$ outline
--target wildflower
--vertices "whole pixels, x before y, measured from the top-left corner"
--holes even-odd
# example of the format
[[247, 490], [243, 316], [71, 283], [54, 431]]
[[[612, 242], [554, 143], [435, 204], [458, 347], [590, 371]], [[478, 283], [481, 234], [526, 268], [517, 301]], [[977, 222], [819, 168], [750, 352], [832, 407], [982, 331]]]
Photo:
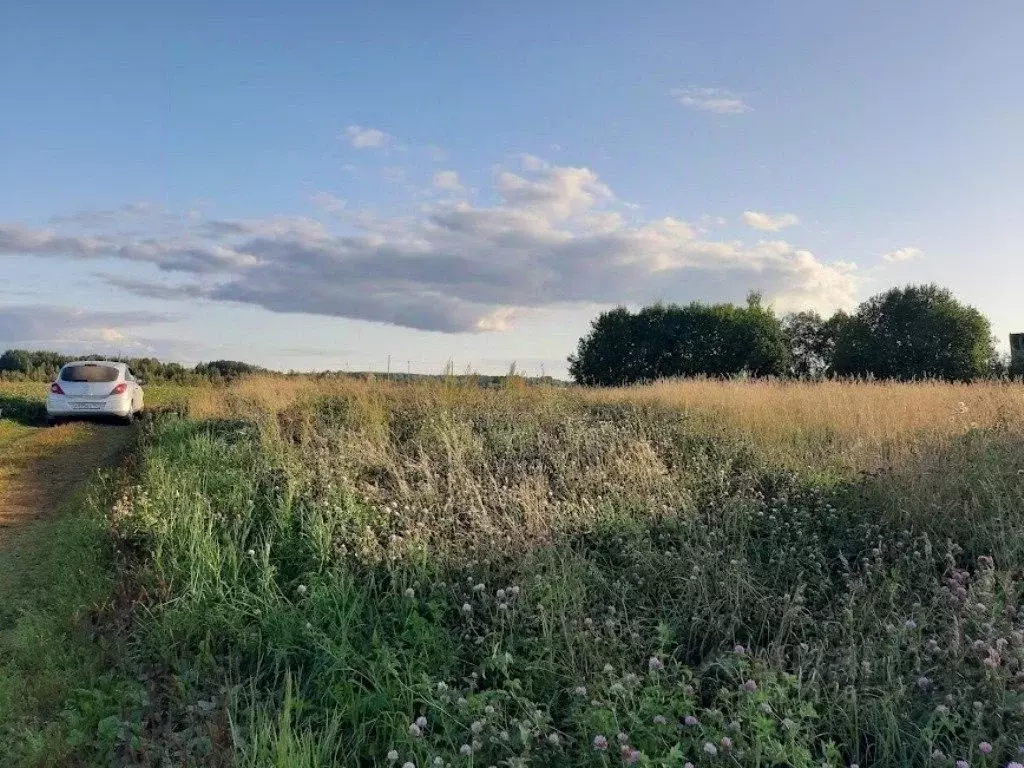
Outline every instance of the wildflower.
[[727, 726], [730, 731], [738, 733], [741, 729], [741, 724], [737, 721], [732, 721]]
[[574, 690], [575, 695], [583, 697], [587, 697], [587, 688], [584, 686], [577, 686]]
[[463, 604], [462, 609], [463, 612], [468, 614], [472, 612], [472, 607], [468, 602]]
[[433, 761], [433, 765], [439, 768], [444, 765], [444, 760], [442, 757], [438, 756], [439, 757], [435, 757]]
[[664, 663], [657, 658], [652, 656], [648, 661], [648, 665], [649, 671], [653, 672], [660, 671], [664, 669]]
[[459, 750], [461, 755], [468, 756], [472, 755], [473, 751], [472, 747], [468, 744], [461, 745]]
[[771, 705], [764, 701], [760, 706], [761, 711], [766, 714], [770, 714], [772, 711]]
[[993, 749], [992, 745], [988, 741], [983, 741], [978, 744], [979, 751], [983, 754], [987, 755], [991, 753]]
[[510, 738], [510, 733], [506, 730], [502, 730], [499, 734], [499, 739], [503, 741], [508, 741]]
[[912, 619], [908, 619], [905, 623], [905, 628], [909, 630], [914, 630], [917, 626], [916, 622]]
[[408, 761], [403, 764], [402, 768], [416, 768], [414, 763], [412, 761]]
[[550, 733], [547, 737], [547, 741], [554, 746], [558, 746], [560, 743], [560, 736], [556, 733]]
[[791, 719], [787, 717], [783, 720], [782, 725], [785, 730], [792, 730], [796, 727], [796, 723]]
[[694, 768], [696, 767], [692, 764], [694, 763], [687, 762], [684, 764], [684, 768]]
[[742, 689], [747, 692], [750, 693], [756, 692], [757, 688], [756, 682], [752, 679], [747, 679], [742, 685]]
[[931, 680], [926, 676], [918, 677], [917, 684], [920, 689], [925, 690], [929, 688], [931, 684]]
[[625, 693], [625, 687], [620, 683], [617, 682], [612, 684], [609, 688], [609, 692], [614, 695], [620, 695]]
[[625, 732], [619, 732], [617, 735], [617, 740], [620, 744], [624, 744], [628, 743], [629, 737]]
[[605, 665], [604, 666], [603, 670], [605, 674], [612, 674], [614, 671], [614, 667], [609, 663]]
[[389, 762], [395, 762], [399, 759], [399, 754], [397, 750], [391, 749], [387, 754], [387, 758]]
[[247, 556], [252, 557], [256, 556], [255, 555], [255, 550], [251, 548], [247, 550]]
[[478, 720], [471, 723], [471, 730], [474, 734], [478, 734], [482, 732], [485, 725], [484, 721]]
[[422, 735], [422, 729], [415, 722], [409, 725], [409, 732], [412, 737], [417, 738]]
[[503, 602], [498, 604], [498, 610], [501, 612], [507, 612], [508, 608], [508, 604]]
[[448, 690], [447, 684], [443, 681], [439, 681], [436, 687], [439, 692], [444, 692]]
[[965, 760], [961, 759], [956, 761], [955, 768], [970, 768], [970, 763]]
[[598, 735], [594, 737], [592, 744], [593, 748], [598, 751], [603, 751], [607, 750], [608, 742], [606, 738], [602, 735]]
[[515, 585], [514, 585], [509, 590], [513, 596], [517, 596], [520, 592], [520, 587]]
[[485, 584], [481, 583], [478, 583], [473, 586], [473, 590], [477, 592], [483, 592], [485, 588]]
[[476, 739], [471, 742], [471, 746], [474, 752], [476, 752], [483, 748], [482, 742]]
[[419, 728], [424, 729], [427, 727], [428, 722], [426, 717], [421, 715], [415, 721], [415, 723]]
[[932, 760], [943, 760], [945, 757], [944, 753], [938, 749], [934, 749], [932, 755]]
[[459, 697], [456, 702], [458, 707], [463, 708], [467, 705], [467, 700], [463, 697]]
[[731, 749], [733, 745], [732, 739], [729, 737], [724, 737], [719, 741], [722, 747], [727, 750]]
[[303, 584], [299, 584], [296, 589], [297, 595], [304, 596], [307, 592], [307, 587]]
[[940, 704], [935, 707], [935, 712], [940, 715], [944, 715], [949, 712], [949, 708], [946, 705]]
[[655, 715], [652, 722], [656, 725], [665, 725], [667, 722], [666, 718], [662, 715]]
[[744, 655], [746, 652], [746, 650], [742, 644], [735, 644], [733, 650], [734, 654], [739, 655]]
[[498, 589], [496, 593], [496, 597], [500, 600], [505, 600], [506, 598], [506, 591], [503, 589]]
[[934, 653], [939, 650], [939, 645], [936, 639], [932, 638], [927, 641], [927, 647], [928, 651]]
[[640, 761], [640, 752], [634, 748], [624, 747], [621, 753], [622, 758], [625, 763], [632, 765]]
[[415, 597], [415, 590], [411, 587], [409, 587], [404, 590], [404, 594], [406, 598], [411, 598]]
[[687, 715], [684, 719], [685, 725], [690, 727], [697, 726], [699, 723], [698, 719], [692, 715]]
[[717, 754], [718, 750], [714, 744], [710, 742], [705, 742], [703, 746], [703, 751], [709, 755], [713, 756]]
[[593, 619], [589, 617], [584, 618], [584, 623], [586, 627], [591, 628], [593, 625]]
[[1024, 764], [1023, 766], [1020, 762], [1015, 761], [1012, 761], [1007, 764], [1006, 768], [1024, 768]]

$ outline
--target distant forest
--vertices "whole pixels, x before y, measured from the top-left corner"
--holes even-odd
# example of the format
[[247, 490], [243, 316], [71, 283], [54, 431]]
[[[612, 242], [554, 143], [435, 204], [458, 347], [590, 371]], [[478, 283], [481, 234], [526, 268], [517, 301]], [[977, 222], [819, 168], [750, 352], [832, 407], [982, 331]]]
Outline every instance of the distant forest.
[[528, 377], [518, 374], [513, 365], [507, 375], [483, 375], [470, 372], [457, 375], [451, 367], [442, 374], [355, 372], [328, 371], [312, 373], [279, 372], [240, 361], [222, 360], [200, 363], [191, 368], [175, 362], [165, 362], [155, 358], [135, 358], [113, 357], [100, 354], [80, 354], [74, 355], [49, 351], [10, 349], [0, 355], [0, 379], [9, 380], [50, 381], [54, 379], [62, 366], [72, 360], [101, 359], [127, 363], [135, 375], [144, 382], [186, 384], [229, 382], [250, 375], [340, 377], [360, 379], [384, 379], [396, 382], [409, 382], [432, 379], [456, 380], [488, 387], [514, 385], [518, 383], [564, 386], [565, 382], [550, 376]]

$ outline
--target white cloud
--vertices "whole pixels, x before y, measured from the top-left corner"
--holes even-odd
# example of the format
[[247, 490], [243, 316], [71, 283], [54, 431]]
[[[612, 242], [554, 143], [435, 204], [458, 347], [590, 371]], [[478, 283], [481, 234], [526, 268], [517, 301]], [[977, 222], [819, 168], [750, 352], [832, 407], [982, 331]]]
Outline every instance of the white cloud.
[[737, 115], [746, 112], [751, 109], [742, 98], [725, 89], [715, 88], [706, 88], [689, 87], [672, 89], [670, 93], [679, 103], [689, 108], [721, 114]]
[[37, 346], [62, 349], [71, 352], [100, 345], [108, 350], [137, 351], [144, 345], [133, 337], [133, 332], [144, 327], [175, 320], [175, 315], [151, 312], [125, 311], [89, 311], [49, 305], [14, 305], [0, 308], [0, 347]]
[[436, 172], [433, 177], [433, 186], [439, 190], [454, 192], [458, 192], [463, 190], [463, 186], [461, 183], [457, 172], [453, 170], [445, 170]]
[[478, 206], [463, 201], [426, 204], [410, 215], [383, 217], [365, 211], [344, 209], [336, 215], [349, 231], [341, 235], [314, 218], [284, 216], [252, 220], [209, 220], [184, 224], [172, 235], [159, 232], [142, 238], [114, 233], [57, 234], [20, 225], [0, 225], [0, 254], [32, 254], [42, 257], [86, 259], [113, 258], [183, 275], [191, 281], [169, 285], [167, 279], [142, 280], [140, 271], [107, 281], [127, 291], [152, 298], [235, 302], [281, 312], [296, 312], [361, 319], [442, 332], [500, 331], [525, 316], [548, 308], [649, 302], [655, 300], [741, 300], [749, 288], [758, 289], [780, 306], [826, 310], [852, 306], [859, 281], [852, 265], [830, 264], [784, 241], [745, 242], [709, 238], [688, 222], [672, 217], [646, 221], [623, 217], [613, 192], [592, 169], [554, 166], [516, 174], [499, 170], [493, 181], [498, 203]]
[[750, 227], [763, 231], [770, 231], [774, 232], [799, 223], [799, 219], [795, 214], [789, 213], [775, 215], [771, 215], [766, 213], [753, 211], [747, 211], [742, 214], [742, 219], [743, 223]]
[[324, 192], [317, 192], [310, 196], [310, 201], [319, 208], [329, 213], [338, 214], [344, 211], [347, 207], [347, 201], [338, 198], [330, 193]]
[[549, 163], [541, 158], [527, 153], [521, 153], [516, 156], [524, 170], [532, 172], [536, 172], [544, 170], [549, 167]]
[[365, 127], [357, 125], [351, 125], [346, 128], [345, 134], [353, 147], [359, 149], [372, 148], [383, 149], [390, 145], [393, 139], [389, 134], [378, 129]]
[[889, 252], [883, 255], [884, 261], [888, 263], [899, 263], [914, 260], [919, 258], [924, 254], [921, 249], [914, 247], [902, 247]]

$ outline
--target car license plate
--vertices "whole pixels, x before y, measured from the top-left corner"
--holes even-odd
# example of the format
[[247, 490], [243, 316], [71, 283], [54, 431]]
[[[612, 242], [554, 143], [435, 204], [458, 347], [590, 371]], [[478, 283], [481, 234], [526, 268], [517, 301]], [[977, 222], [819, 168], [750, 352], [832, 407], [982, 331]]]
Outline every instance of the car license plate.
[[101, 407], [101, 403], [97, 402], [83, 401], [74, 401], [71, 406], [77, 410], [97, 410]]

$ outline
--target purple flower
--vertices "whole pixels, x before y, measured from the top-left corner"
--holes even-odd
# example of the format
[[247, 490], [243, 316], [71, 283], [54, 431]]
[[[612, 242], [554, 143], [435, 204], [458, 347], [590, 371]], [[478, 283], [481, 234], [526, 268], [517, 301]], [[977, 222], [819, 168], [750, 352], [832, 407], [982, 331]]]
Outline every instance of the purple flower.
[[917, 684], [920, 689], [925, 690], [929, 688], [931, 684], [931, 680], [926, 676], [918, 677]]
[[638, 750], [630, 748], [624, 748], [622, 754], [622, 758], [625, 763], [631, 765], [636, 764], [640, 758], [640, 753]]
[[970, 765], [968, 761], [960, 759], [955, 762], [955, 768], [970, 768]]
[[739, 655], [745, 655], [746, 650], [742, 644], [737, 643], [733, 649], [734, 654]]
[[608, 746], [608, 742], [606, 736], [600, 735], [595, 736], [593, 740], [592, 745], [595, 750], [602, 751], [606, 751]]
[[648, 662], [649, 671], [654, 672], [660, 671], [664, 669], [664, 664], [661, 660], [656, 657], [651, 656]]
[[756, 682], [752, 679], [747, 679], [742, 685], [742, 689], [748, 693], [752, 693], [757, 690], [757, 686]]
[[687, 715], [684, 719], [685, 725], [690, 726], [695, 726], [699, 724], [698, 720], [695, 716], [691, 715]]
[[1011, 761], [1013, 762], [1008, 763], [1006, 767], [1007, 768], [1024, 768], [1024, 767], [1021, 763], [1016, 761]]
[[978, 746], [979, 750], [982, 754], [988, 755], [993, 751], [993, 747], [990, 743], [986, 741], [981, 741]]
[[727, 750], [732, 748], [733, 744], [731, 737], [724, 737], [719, 741], [722, 747]]

